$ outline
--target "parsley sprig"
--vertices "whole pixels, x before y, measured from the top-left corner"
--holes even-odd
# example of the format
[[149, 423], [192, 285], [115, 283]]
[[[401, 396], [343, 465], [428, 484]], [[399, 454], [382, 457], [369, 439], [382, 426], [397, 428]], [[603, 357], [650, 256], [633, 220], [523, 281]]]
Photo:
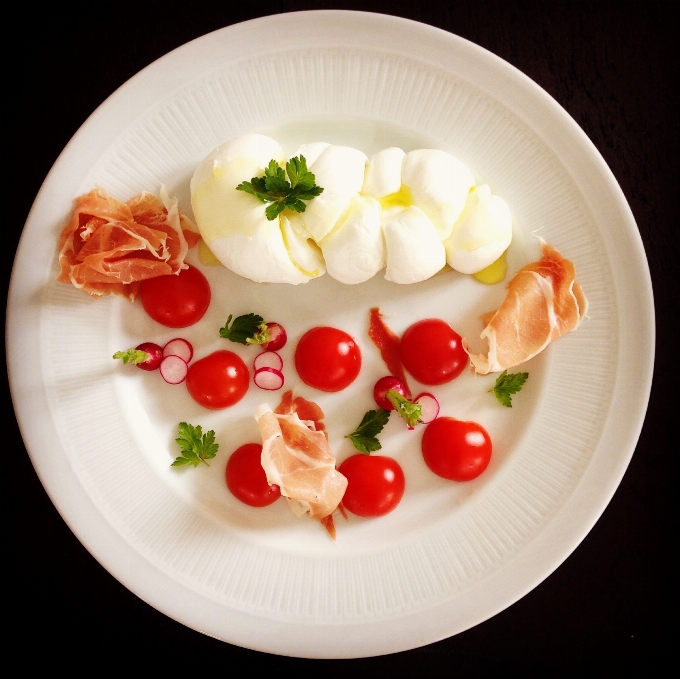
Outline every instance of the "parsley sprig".
[[270, 340], [266, 324], [262, 316], [252, 313], [235, 318], [232, 323], [232, 315], [229, 316], [224, 327], [219, 330], [220, 337], [245, 345], [252, 344], [261, 344]]
[[215, 432], [211, 430], [204, 434], [200, 425], [194, 426], [185, 422], [179, 422], [179, 436], [176, 440], [181, 449], [181, 456], [176, 458], [171, 466], [175, 467], [192, 465], [196, 468], [202, 462], [209, 466], [206, 460], [214, 458], [219, 448], [219, 444], [215, 443]]
[[[305, 157], [301, 155], [287, 162], [285, 172], [273, 158], [270, 162], [263, 177], [253, 177], [250, 182], [246, 181], [242, 182], [235, 188], [255, 196], [263, 203], [270, 203], [265, 211], [268, 220], [274, 220], [286, 207], [300, 214], [306, 210], [306, 205], [304, 201], [308, 201], [321, 194], [324, 189], [316, 185], [314, 174], [308, 170]], [[287, 174], [290, 181], [285, 179]]]
[[519, 392], [528, 378], [528, 373], [522, 373], [508, 374], [506, 369], [496, 380], [495, 385], [488, 391], [494, 393], [497, 400], [503, 405], [507, 407], [512, 407], [511, 396]]
[[381, 449], [381, 445], [377, 437], [389, 419], [390, 411], [383, 409], [369, 410], [364, 416], [359, 426], [350, 434], [345, 437], [351, 440], [357, 450], [368, 455], [372, 452]]

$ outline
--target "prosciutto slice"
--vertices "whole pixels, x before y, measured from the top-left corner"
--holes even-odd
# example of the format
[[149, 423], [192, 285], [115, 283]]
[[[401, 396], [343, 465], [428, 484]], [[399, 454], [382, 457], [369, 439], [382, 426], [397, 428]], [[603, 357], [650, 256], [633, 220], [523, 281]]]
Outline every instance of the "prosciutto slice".
[[411, 395], [400, 353], [400, 339], [386, 324], [378, 307], [370, 308], [370, 318], [368, 334], [370, 338], [379, 350], [384, 361], [392, 376], [400, 380], [404, 386], [406, 398], [410, 399]]
[[262, 438], [263, 446], [261, 461], [269, 483], [278, 485], [282, 495], [288, 498], [289, 504], [294, 513], [299, 516], [307, 514], [312, 518], [320, 520], [333, 537], [334, 533], [331, 515], [339, 506], [347, 486], [347, 479], [335, 469], [335, 457], [330, 448], [322, 423], [323, 411], [315, 404], [301, 397], [293, 397], [291, 390], [285, 394], [281, 403], [273, 412], [267, 403], [259, 406], [255, 414]]
[[[487, 324], [479, 337], [488, 340], [488, 355], [468, 353], [474, 371], [479, 374], [502, 371], [518, 365], [532, 358], [545, 349], [550, 343], [578, 326], [587, 311], [588, 303], [581, 287], [575, 280], [575, 270], [572, 262], [563, 257], [557, 249], [542, 241], [542, 258], [520, 269], [508, 285], [508, 294], [498, 310], [484, 317]], [[467, 343], [463, 342], [467, 352]]]
[[114, 294], [127, 297], [134, 301], [139, 291], [139, 284], [147, 278], [176, 273], [186, 267], [184, 260], [189, 248], [200, 239], [189, 219], [178, 213], [177, 200], [171, 200], [162, 187], [160, 199], [147, 191], [123, 204], [100, 189], [94, 189], [89, 193], [78, 198], [71, 218], [61, 234], [59, 256], [60, 272], [57, 280], [85, 290], [95, 296]]

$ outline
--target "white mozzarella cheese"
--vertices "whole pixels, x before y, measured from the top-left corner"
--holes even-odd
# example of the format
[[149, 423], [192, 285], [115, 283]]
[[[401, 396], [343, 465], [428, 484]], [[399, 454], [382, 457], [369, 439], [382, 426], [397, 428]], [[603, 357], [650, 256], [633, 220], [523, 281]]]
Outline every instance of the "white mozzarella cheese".
[[[242, 182], [264, 174], [264, 170], [272, 159], [282, 164], [284, 159], [282, 149], [274, 140], [262, 135], [250, 134], [230, 141], [216, 149], [199, 165], [191, 181], [192, 205], [197, 225], [205, 242], [222, 264], [236, 273], [257, 282], [269, 282], [299, 284], [324, 273], [324, 268], [318, 265], [319, 255], [316, 247], [307, 243], [307, 238], [296, 238], [292, 231], [285, 239], [280, 215], [271, 221], [266, 218], [265, 205], [253, 196], [235, 188]], [[306, 246], [309, 252], [303, 253]], [[293, 260], [289, 246], [294, 254]]]
[[421, 209], [431, 220], [437, 229], [441, 241], [446, 240], [451, 234], [455, 222], [463, 210], [470, 190], [475, 184], [474, 178], [467, 166], [450, 154], [437, 149], [421, 149], [409, 152], [405, 155], [402, 166], [402, 184], [408, 188], [412, 196], [413, 204]]
[[390, 147], [373, 155], [367, 166], [362, 192], [379, 200], [400, 191], [402, 182], [401, 176], [403, 160], [406, 154], [402, 149], [395, 147]]
[[510, 245], [512, 238], [512, 219], [509, 207], [503, 199], [492, 194], [488, 185], [482, 185], [477, 187], [470, 193], [465, 207], [454, 227], [453, 233], [444, 243], [447, 255], [447, 262], [454, 269], [462, 273], [471, 274], [477, 273], [497, 260]]
[[321, 248], [329, 275], [342, 283], [357, 284], [368, 280], [385, 267], [386, 261], [385, 248], [380, 219], [381, 211], [379, 203], [374, 199], [357, 195], [351, 201], [345, 213], [333, 229], [321, 242]]
[[399, 211], [383, 220], [383, 232], [385, 241], [387, 262], [385, 279], [396, 283], [407, 284], [419, 282], [429, 278], [441, 270], [446, 263], [446, 254], [436, 228], [424, 212], [416, 206]]
[[349, 147], [320, 143], [303, 145], [294, 155], [304, 155], [309, 170], [314, 173], [316, 184], [324, 189], [320, 195], [308, 202], [305, 212], [300, 217], [309, 235], [318, 243], [331, 231], [348, 206], [351, 200], [361, 190], [364, 180], [367, 157], [362, 152]]

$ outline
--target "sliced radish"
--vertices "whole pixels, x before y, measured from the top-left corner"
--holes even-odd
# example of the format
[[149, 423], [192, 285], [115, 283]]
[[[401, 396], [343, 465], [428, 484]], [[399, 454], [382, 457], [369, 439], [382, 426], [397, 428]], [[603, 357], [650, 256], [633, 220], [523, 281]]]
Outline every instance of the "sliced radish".
[[162, 351], [164, 357], [171, 356], [177, 356], [183, 359], [188, 364], [191, 360], [193, 356], [193, 347], [188, 341], [182, 338], [176, 338], [171, 340], [164, 346]]
[[430, 393], [425, 392], [416, 397], [415, 402], [421, 406], [421, 422], [427, 424], [436, 419], [439, 413], [440, 407], [439, 403], [435, 396]]
[[267, 332], [270, 338], [268, 341], [262, 344], [262, 348], [273, 351], [280, 349], [287, 343], [287, 334], [283, 326], [276, 322], [266, 322]]
[[145, 342], [134, 348], [147, 353], [147, 358], [143, 361], [136, 364], [136, 367], [148, 371], [152, 371], [158, 369], [162, 360], [162, 350], [159, 345], [151, 342]]
[[281, 371], [283, 367], [283, 361], [280, 355], [274, 351], [264, 351], [257, 355], [253, 363], [253, 367], [255, 371], [265, 367], [272, 368], [276, 370]]
[[177, 355], [169, 355], [162, 359], [160, 366], [160, 371], [161, 375], [166, 382], [170, 384], [180, 384], [186, 379], [188, 371], [188, 366], [186, 361]]
[[269, 367], [263, 367], [255, 371], [253, 380], [255, 384], [262, 389], [267, 390], [278, 390], [284, 385], [284, 376], [279, 370]]

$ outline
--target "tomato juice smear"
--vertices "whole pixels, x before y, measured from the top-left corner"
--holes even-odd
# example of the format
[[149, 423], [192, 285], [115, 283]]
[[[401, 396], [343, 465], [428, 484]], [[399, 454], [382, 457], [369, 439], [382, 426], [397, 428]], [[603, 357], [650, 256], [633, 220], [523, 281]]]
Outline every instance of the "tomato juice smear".
[[377, 306], [370, 309], [370, 320], [368, 334], [370, 338], [380, 351], [382, 358], [391, 374], [402, 382], [406, 391], [405, 396], [410, 400], [412, 396], [407, 380], [400, 353], [400, 338], [384, 323], [382, 314]]

